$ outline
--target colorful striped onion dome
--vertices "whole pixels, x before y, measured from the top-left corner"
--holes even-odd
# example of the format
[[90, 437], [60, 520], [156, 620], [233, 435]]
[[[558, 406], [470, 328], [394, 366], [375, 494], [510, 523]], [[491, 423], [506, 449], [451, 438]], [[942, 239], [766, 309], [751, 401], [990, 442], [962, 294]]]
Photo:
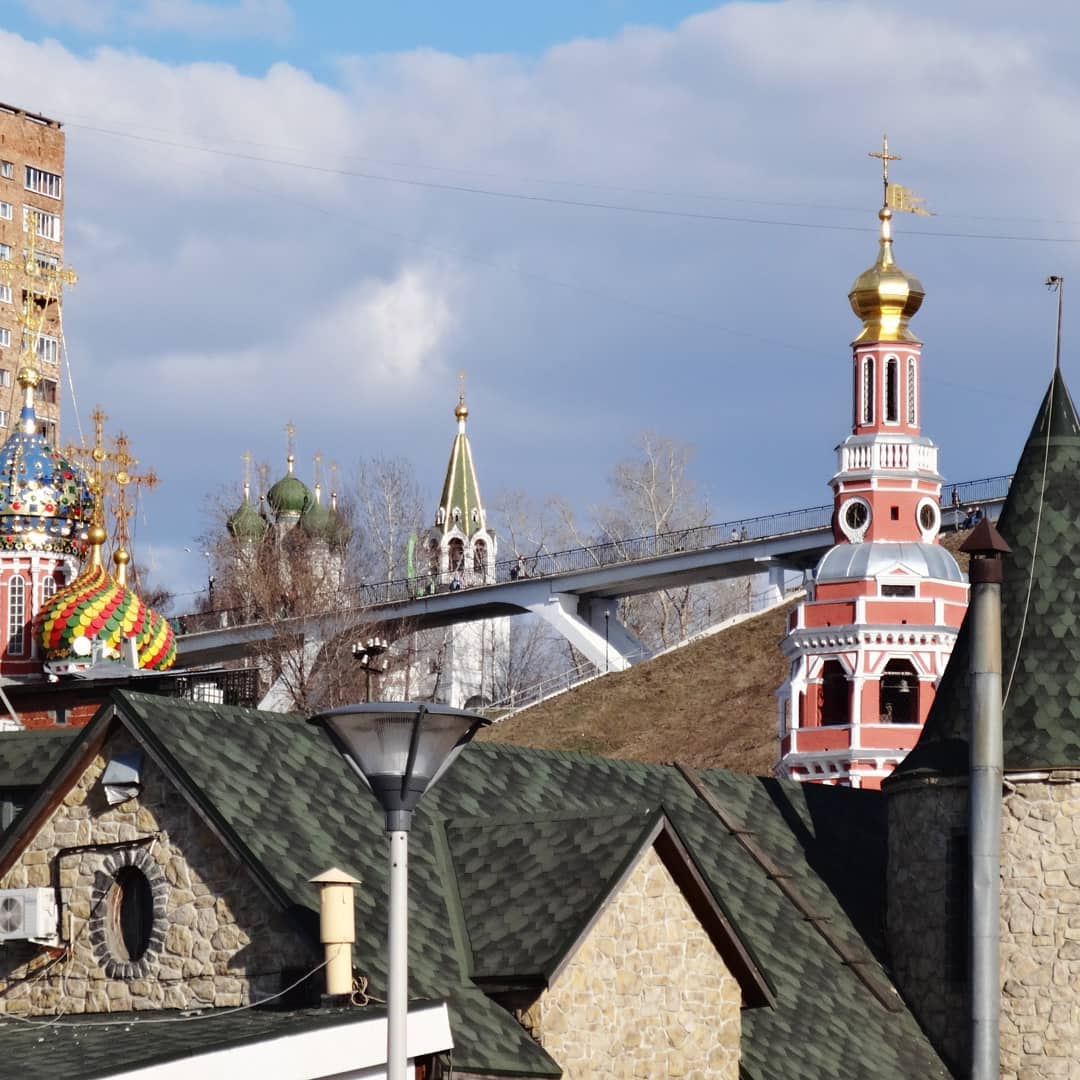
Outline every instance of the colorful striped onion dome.
[[39, 374], [30, 367], [19, 371], [19, 384], [23, 389], [24, 401], [18, 430], [12, 433], [0, 449], [0, 550], [11, 551], [33, 550], [85, 556], [88, 548], [87, 532], [93, 513], [93, 497], [84, 471], [51, 446], [37, 431], [37, 420], [33, 404], [34, 390], [40, 380]]
[[55, 594], [39, 613], [37, 621], [39, 638], [47, 661], [69, 659], [89, 654], [76, 651], [75, 642], [80, 638], [103, 642], [107, 656], [118, 656], [122, 640], [135, 636], [140, 669], [167, 670], [176, 660], [176, 645], [172, 628], [165, 618], [149, 607], [131, 591], [106, 572], [102, 566], [92, 564], [74, 580]]

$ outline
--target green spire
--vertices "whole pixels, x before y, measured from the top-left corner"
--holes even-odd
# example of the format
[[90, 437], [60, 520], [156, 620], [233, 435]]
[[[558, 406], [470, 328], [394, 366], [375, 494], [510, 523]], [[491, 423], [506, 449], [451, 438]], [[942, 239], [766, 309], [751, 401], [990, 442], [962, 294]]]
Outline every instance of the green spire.
[[[1004, 765], [1008, 771], [1080, 767], [1080, 419], [1060, 371], [1056, 369], [1030, 432], [997, 527], [1012, 549], [1004, 558], [1004, 583], [1002, 589], [1002, 652]], [[968, 772], [969, 676], [969, 628], [965, 619], [918, 744], [894, 772], [895, 777], [923, 774], [959, 775]]]
[[467, 537], [486, 528], [486, 519], [480, 496], [470, 445], [466, 432], [467, 407], [462, 393], [454, 412], [458, 422], [458, 431], [452, 446], [447, 472], [439, 503], [436, 525], [446, 532], [457, 526]]

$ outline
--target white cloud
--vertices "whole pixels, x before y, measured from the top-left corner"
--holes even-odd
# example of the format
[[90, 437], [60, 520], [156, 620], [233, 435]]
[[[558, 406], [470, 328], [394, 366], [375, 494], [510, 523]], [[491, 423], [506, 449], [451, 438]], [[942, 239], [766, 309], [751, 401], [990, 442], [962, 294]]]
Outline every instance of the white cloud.
[[292, 26], [292, 12], [286, 0], [241, 0], [237, 4], [227, 5], [199, 0], [142, 0], [137, 9], [132, 12], [129, 18], [130, 25], [137, 29], [159, 32], [175, 32], [204, 37], [262, 36], [282, 39], [286, 37]]
[[[110, 47], [84, 57], [0, 32], [0, 66], [14, 85], [39, 88], [27, 107], [68, 120], [67, 253], [83, 277], [65, 308], [80, 401], [101, 400], [164, 478], [154, 528], [185, 530], [204, 490], [233, 477], [243, 447], [277, 461], [285, 418], [345, 464], [371, 446], [410, 456], [434, 486], [446, 461], [457, 367], [469, 371], [471, 423], [484, 490], [510, 485], [595, 500], [624, 433], [649, 424], [699, 443], [703, 486], [721, 515], [825, 501], [830, 449], [845, 432], [849, 411], [847, 286], [876, 253], [871, 232], [819, 232], [639, 216], [443, 192], [249, 160], [251, 156], [476, 187], [873, 229], [879, 186], [868, 152], [886, 129], [903, 158], [894, 175], [927, 197], [939, 219], [897, 222], [897, 258], [928, 287], [916, 330], [927, 342], [925, 421], [952, 479], [1010, 470], [1038, 395], [1053, 317], [1039, 283], [1051, 272], [1074, 278], [1077, 247], [918, 237], [916, 231], [1036, 233], [1071, 238], [1074, 225], [976, 220], [975, 216], [1072, 220], [1070, 178], [1080, 166], [1080, 34], [1073, 8], [1049, 3], [1030, 27], [1003, 8], [911, 3], [895, 12], [872, 3], [728, 4], [669, 31], [647, 29], [559, 46], [536, 58], [448, 56], [428, 50], [342, 60], [338, 87], [284, 62], [255, 78], [221, 64], [168, 65]], [[168, 143], [197, 144], [245, 157], [193, 152]]]

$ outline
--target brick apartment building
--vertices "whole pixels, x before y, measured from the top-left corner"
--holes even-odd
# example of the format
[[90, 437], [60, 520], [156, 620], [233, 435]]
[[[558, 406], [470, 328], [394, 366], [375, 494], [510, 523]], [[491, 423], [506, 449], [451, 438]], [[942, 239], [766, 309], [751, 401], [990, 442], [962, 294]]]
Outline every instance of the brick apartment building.
[[[50, 281], [48, 272], [63, 265], [63, 186], [65, 139], [59, 122], [0, 102], [0, 440], [4, 439], [18, 420], [19, 402], [16, 374], [24, 347], [35, 350], [42, 378], [36, 390], [39, 431], [51, 445], [57, 445], [60, 412], [61, 302], [58, 286]], [[26, 334], [20, 319], [24, 304], [33, 296], [33, 334]], [[29, 240], [32, 226], [36, 226], [36, 241], [31, 252]], [[31, 264], [39, 270], [35, 273], [26, 272]]]

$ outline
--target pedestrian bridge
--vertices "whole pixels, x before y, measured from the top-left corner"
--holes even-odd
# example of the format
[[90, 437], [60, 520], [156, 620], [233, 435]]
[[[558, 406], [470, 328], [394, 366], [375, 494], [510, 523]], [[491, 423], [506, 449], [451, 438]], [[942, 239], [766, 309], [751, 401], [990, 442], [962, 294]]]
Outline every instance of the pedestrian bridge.
[[[452, 582], [428, 575], [359, 586], [343, 593], [332, 610], [291, 617], [285, 611], [279, 619], [248, 621], [240, 608], [187, 614], [177, 619], [178, 666], [191, 667], [216, 663], [257, 653], [263, 643], [291, 636], [306, 643], [323, 642], [341, 633], [385, 623], [391, 635], [395, 626], [411, 630], [433, 628], [466, 621], [532, 612], [549, 622], [593, 663], [604, 670], [622, 670], [643, 653], [640, 643], [617, 621], [616, 606], [620, 597], [700, 583], [769, 572], [771, 584], [782, 594], [784, 573], [811, 569], [833, 542], [831, 522], [834, 505], [830, 504], [500, 561], [486, 583], [467, 571]], [[978, 506], [995, 519], [1007, 494], [1011, 475], [947, 485], [942, 491], [943, 529], [961, 527], [969, 507]]]

